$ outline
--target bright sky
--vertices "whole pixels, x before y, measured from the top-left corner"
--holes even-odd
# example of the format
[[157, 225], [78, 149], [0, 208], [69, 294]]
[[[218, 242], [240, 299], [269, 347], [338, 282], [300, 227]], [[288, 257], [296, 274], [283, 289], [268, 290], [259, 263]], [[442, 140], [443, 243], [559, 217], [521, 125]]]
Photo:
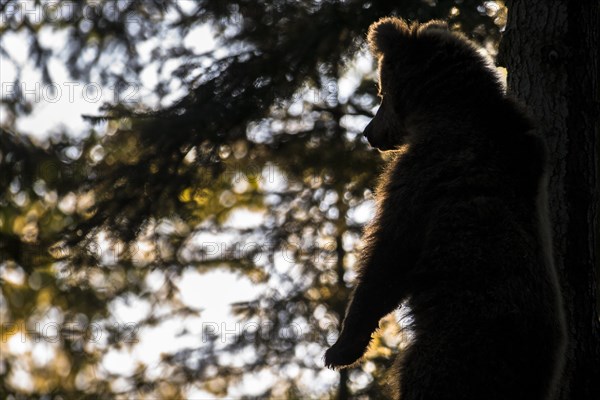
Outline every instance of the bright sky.
[[[57, 32], [44, 27], [38, 36], [42, 44], [54, 50], [58, 56], [53, 56], [48, 67], [53, 80], [51, 84], [43, 84], [41, 73], [27, 55], [28, 44], [24, 35], [12, 32], [3, 33], [2, 40], [4, 47], [13, 59], [23, 68], [21, 88], [26, 100], [33, 103], [34, 111], [31, 115], [20, 117], [16, 125], [17, 131], [42, 138], [57, 130], [65, 129], [73, 136], [81, 135], [91, 127], [81, 116], [85, 114], [90, 115], [98, 115], [100, 106], [107, 102], [112, 104], [119, 96], [112, 87], [104, 87], [95, 82], [87, 83], [74, 80], [69, 77], [64, 61], [60, 57], [60, 51], [66, 40], [66, 32]], [[147, 104], [156, 105], [156, 97], [152, 95], [154, 86], [158, 81], [158, 66], [154, 63], [147, 66], [141, 74], [141, 85], [133, 84], [120, 95], [120, 99], [135, 102], [142, 100]], [[209, 26], [204, 25], [190, 31], [183, 42], [186, 46], [199, 53], [211, 50], [216, 45]], [[15, 92], [14, 80], [16, 76], [16, 70], [12, 62], [7, 57], [0, 55], [0, 95], [4, 97]], [[168, 45], [170, 40], [176, 39], [167, 37], [161, 44], [156, 40], [149, 40], [139, 45], [142, 61], [149, 60], [151, 50], [159, 45]], [[171, 101], [184, 93], [177, 85], [165, 101]], [[178, 65], [172, 63], [164, 68], [161, 76], [169, 76]], [[117, 63], [110, 68], [119, 68]]]

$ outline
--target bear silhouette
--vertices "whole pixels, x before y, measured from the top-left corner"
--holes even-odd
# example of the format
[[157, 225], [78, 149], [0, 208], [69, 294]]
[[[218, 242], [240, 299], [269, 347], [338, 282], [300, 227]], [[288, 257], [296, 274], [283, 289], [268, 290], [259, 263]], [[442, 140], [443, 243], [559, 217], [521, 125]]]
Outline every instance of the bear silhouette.
[[542, 139], [533, 132], [533, 124], [520, 105], [508, 96], [491, 61], [461, 34], [450, 32], [442, 21], [409, 24], [399, 18], [385, 18], [370, 26], [368, 40], [372, 54], [378, 59], [380, 107], [364, 133], [371, 145], [381, 150], [396, 150], [376, 189], [376, 214], [363, 235], [364, 248], [358, 263], [358, 278], [336, 343], [325, 354], [325, 365], [337, 369], [355, 364], [365, 352], [381, 318], [403, 304], [408, 305], [412, 340], [397, 360], [393, 375], [394, 397], [404, 400], [542, 400], [553, 398], [561, 371], [565, 338], [565, 322], [556, 270], [553, 264], [545, 192], [546, 147]]

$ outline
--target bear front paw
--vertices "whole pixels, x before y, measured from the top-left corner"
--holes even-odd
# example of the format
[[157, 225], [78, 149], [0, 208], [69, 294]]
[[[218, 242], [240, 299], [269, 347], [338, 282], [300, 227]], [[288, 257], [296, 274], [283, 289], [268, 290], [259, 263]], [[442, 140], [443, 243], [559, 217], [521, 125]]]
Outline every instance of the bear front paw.
[[325, 366], [332, 369], [343, 368], [350, 366], [359, 360], [365, 352], [370, 342], [370, 338], [367, 340], [358, 340], [344, 339], [340, 338], [333, 346], [326, 351], [324, 359], [325, 361]]

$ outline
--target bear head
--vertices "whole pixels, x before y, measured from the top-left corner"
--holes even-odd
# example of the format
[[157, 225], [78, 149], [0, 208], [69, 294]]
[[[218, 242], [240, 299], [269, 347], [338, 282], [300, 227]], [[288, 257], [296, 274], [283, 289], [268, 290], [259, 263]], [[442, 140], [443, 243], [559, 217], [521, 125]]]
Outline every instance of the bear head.
[[491, 60], [461, 34], [449, 31], [447, 25], [441, 21], [408, 24], [402, 19], [391, 17], [382, 19], [371, 25], [368, 35], [368, 41], [371, 52], [378, 61], [380, 107], [375, 116], [365, 129], [364, 134], [372, 146], [382, 150], [392, 150], [429, 131], [449, 129], [460, 124], [489, 121], [489, 116], [504, 96], [505, 89], [500, 77]]

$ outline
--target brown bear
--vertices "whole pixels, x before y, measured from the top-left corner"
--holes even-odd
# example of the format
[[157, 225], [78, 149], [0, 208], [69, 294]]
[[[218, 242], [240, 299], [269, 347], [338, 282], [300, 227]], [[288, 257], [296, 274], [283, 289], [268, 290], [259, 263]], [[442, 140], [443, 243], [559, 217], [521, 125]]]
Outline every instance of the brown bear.
[[411, 341], [397, 361], [398, 374], [394, 373], [395, 397], [404, 400], [545, 400], [553, 397], [561, 371], [565, 336], [565, 319], [551, 250], [545, 192], [546, 145], [533, 131], [533, 124], [518, 104], [507, 95], [492, 62], [464, 37], [448, 30], [443, 21], [409, 25], [399, 18], [385, 18], [370, 26], [367, 42], [379, 63], [380, 108], [364, 133], [371, 145], [381, 150], [403, 149], [395, 155], [383, 175], [376, 191], [377, 211], [363, 238], [364, 248], [359, 261], [358, 281], [349, 304], [338, 341], [324, 354], [327, 367], [342, 368], [353, 364], [363, 356], [380, 319], [403, 303], [409, 308]]

